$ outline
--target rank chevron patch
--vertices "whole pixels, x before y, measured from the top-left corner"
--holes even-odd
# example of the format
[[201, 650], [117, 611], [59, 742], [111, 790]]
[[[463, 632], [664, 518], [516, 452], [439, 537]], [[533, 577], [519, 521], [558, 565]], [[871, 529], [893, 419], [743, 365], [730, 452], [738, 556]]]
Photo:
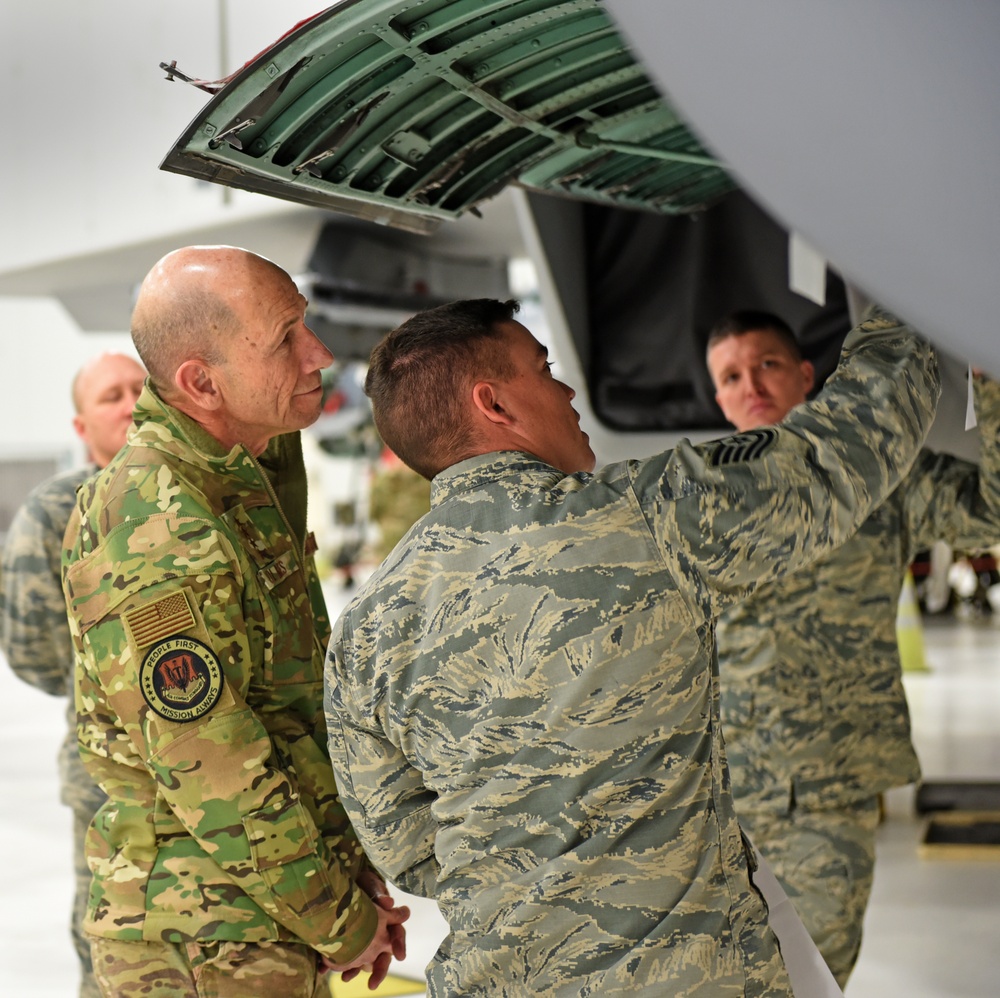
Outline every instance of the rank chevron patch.
[[758, 459], [770, 450], [777, 438], [777, 432], [770, 428], [761, 428], [737, 434], [719, 441], [712, 452], [709, 463], [714, 466], [724, 466]]

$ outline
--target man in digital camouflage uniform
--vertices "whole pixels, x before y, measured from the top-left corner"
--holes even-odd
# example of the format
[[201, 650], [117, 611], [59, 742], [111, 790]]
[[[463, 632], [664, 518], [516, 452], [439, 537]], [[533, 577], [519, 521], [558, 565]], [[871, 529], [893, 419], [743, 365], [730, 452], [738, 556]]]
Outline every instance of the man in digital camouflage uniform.
[[230, 247], [190, 247], [165, 256], [145, 278], [133, 316], [133, 340], [150, 373], [124, 450], [83, 487], [65, 539], [64, 583], [76, 655], [76, 696], [81, 757], [109, 796], [90, 829], [86, 848], [94, 876], [87, 919], [97, 979], [105, 995], [325, 995], [324, 971], [373, 967], [372, 982], [381, 981], [393, 955], [402, 956], [405, 909], [396, 909], [368, 864], [339, 802], [327, 752], [322, 703], [322, 665], [329, 627], [306, 526], [305, 476], [298, 430], [316, 420], [321, 408], [321, 371], [333, 358], [304, 322], [306, 303], [285, 271], [256, 255]]
[[[903, 482], [844, 545], [803, 570], [761, 586], [750, 599], [727, 611], [718, 624], [717, 639], [721, 675], [723, 728], [740, 822], [777, 876], [841, 986], [845, 984], [859, 953], [864, 915], [872, 884], [879, 792], [920, 778], [902, 682], [895, 626], [898, 600], [904, 576], [917, 551], [940, 539], [968, 549], [1000, 542], [1000, 387], [981, 377], [974, 386], [983, 442], [981, 467], [952, 456], [923, 450]], [[813, 367], [802, 358], [792, 330], [777, 315], [742, 311], [720, 322], [710, 336], [707, 357], [721, 409], [738, 430], [747, 431], [782, 421], [813, 389]]]
[[136, 359], [120, 353], [105, 353], [85, 363], [73, 381], [74, 428], [86, 447], [89, 464], [48, 479], [33, 490], [14, 518], [4, 544], [0, 593], [0, 644], [12, 669], [21, 679], [52, 695], [67, 696], [68, 731], [59, 755], [61, 798], [73, 810], [73, 844], [76, 881], [71, 926], [72, 936], [80, 963], [80, 998], [95, 998], [99, 993], [93, 978], [89, 945], [82, 929], [91, 877], [84, 853], [84, 839], [91, 819], [106, 797], [85, 770], [78, 755], [72, 676], [73, 653], [61, 583], [61, 560], [63, 537], [76, 497], [77, 488], [100, 468], [105, 466], [124, 443], [136, 399], [142, 389], [145, 372]]
[[713, 620], [750, 591], [840, 544], [907, 470], [933, 416], [938, 388], [934, 353], [889, 316], [875, 316], [850, 337], [841, 367], [819, 399], [779, 427], [608, 466], [593, 475], [594, 456], [571, 405], [575, 392], [552, 377], [546, 351], [500, 302], [456, 303], [419, 314], [387, 337], [374, 351], [366, 387], [385, 444], [432, 482], [432, 509], [408, 533], [337, 622], [325, 671], [331, 751], [345, 805], [374, 865], [406, 890], [436, 898], [452, 930], [428, 970], [431, 995], [788, 996], [790, 986], [736, 820], [719, 725]]

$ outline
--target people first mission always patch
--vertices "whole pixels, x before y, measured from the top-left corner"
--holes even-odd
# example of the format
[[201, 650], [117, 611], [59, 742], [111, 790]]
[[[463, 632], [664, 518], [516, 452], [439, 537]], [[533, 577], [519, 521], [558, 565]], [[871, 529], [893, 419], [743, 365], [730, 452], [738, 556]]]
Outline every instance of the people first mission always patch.
[[187, 722], [196, 720], [209, 712], [219, 699], [223, 688], [223, 674], [217, 658], [204, 643], [188, 636], [175, 636], [166, 639], [153, 646], [144, 657], [140, 670], [140, 686], [144, 698], [154, 712], [165, 719], [176, 722]]
[[196, 720], [209, 712], [219, 699], [224, 683], [222, 669], [213, 651], [203, 642], [183, 632], [196, 628], [197, 622], [186, 590], [182, 588], [168, 593], [152, 601], [126, 611], [123, 615], [123, 622], [128, 635], [138, 651], [148, 648], [142, 658], [139, 674], [141, 692], [148, 705], [158, 715], [170, 721], [185, 722]]

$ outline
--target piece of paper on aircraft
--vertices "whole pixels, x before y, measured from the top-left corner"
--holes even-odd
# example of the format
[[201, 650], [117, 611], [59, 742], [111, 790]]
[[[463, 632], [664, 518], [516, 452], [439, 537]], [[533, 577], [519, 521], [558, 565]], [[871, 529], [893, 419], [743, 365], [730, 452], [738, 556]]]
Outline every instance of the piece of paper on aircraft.
[[807, 298], [821, 306], [825, 305], [826, 279], [827, 262], [824, 256], [816, 250], [794, 231], [789, 236], [788, 258], [789, 262], [789, 286], [791, 290]]
[[966, 431], [973, 429], [977, 426], [977, 421], [974, 403], [974, 382], [972, 365], [969, 364], [967, 379], [968, 385], [967, 404], [965, 426]]

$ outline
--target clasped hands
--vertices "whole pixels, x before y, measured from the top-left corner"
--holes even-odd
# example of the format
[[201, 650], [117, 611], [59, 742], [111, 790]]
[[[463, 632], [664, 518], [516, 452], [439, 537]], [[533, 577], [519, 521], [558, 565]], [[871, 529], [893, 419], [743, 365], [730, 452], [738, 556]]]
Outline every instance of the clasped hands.
[[409, 918], [410, 912], [407, 906], [396, 907], [383, 880], [375, 872], [367, 871], [357, 877], [358, 886], [374, 901], [378, 917], [378, 925], [375, 935], [367, 948], [353, 960], [347, 963], [337, 963], [324, 955], [320, 956], [320, 970], [340, 972], [344, 981], [350, 981], [363, 970], [371, 971], [367, 988], [375, 990], [387, 976], [392, 959], [403, 960], [406, 954], [404, 922]]

